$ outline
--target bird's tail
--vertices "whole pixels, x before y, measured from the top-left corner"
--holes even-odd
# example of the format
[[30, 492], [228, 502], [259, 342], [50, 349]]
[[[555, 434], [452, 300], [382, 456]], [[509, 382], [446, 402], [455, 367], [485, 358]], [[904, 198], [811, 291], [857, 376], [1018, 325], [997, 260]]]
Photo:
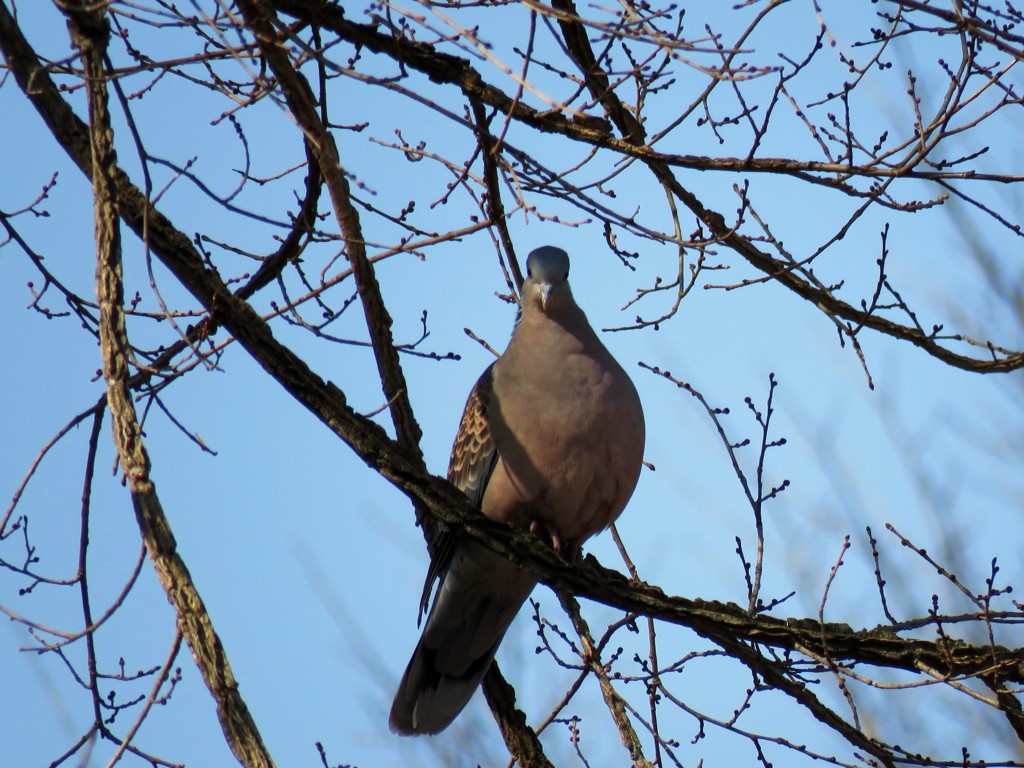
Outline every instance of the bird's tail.
[[445, 729], [463, 709], [482, 680], [505, 633], [536, 583], [532, 576], [503, 557], [468, 539], [457, 543], [450, 565], [443, 576], [424, 630], [400, 683], [391, 711], [389, 723], [392, 731], [404, 735], [437, 733]]

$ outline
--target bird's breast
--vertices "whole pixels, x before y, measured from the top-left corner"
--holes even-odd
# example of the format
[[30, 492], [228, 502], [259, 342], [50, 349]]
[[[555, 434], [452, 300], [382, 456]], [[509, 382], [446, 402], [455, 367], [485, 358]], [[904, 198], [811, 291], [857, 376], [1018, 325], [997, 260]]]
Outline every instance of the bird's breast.
[[587, 354], [569, 341], [560, 348], [559, 365], [497, 367], [488, 418], [500, 456], [483, 501], [483, 512], [492, 518], [523, 526], [535, 520], [553, 525], [565, 540], [582, 540], [605, 528], [618, 516], [635, 487], [642, 459], [644, 437], [642, 412], [634, 387], [618, 364], [601, 348], [598, 355]]

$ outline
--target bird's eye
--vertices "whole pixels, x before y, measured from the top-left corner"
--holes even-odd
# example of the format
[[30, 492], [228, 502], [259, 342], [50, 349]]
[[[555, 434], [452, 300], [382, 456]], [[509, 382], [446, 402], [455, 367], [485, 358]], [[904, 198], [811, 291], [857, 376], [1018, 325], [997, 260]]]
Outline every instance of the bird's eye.
[[527, 270], [527, 277], [530, 278], [532, 277], [532, 268], [528, 267]]
[[569, 270], [567, 269], [566, 271], [563, 279], [565, 280], [568, 278], [569, 274]]

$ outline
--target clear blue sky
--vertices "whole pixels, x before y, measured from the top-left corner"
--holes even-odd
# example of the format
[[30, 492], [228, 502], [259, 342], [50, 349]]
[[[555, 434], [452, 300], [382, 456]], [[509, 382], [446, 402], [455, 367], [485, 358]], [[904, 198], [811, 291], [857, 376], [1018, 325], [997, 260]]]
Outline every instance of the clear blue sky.
[[[928, 549], [940, 547], [946, 529], [963, 565], [962, 580], [981, 590], [991, 557], [999, 557], [1005, 582], [1021, 581], [1020, 454], [1006, 432], [1020, 433], [1019, 376], [994, 378], [954, 371], [907, 345], [869, 334], [861, 337], [877, 390], [869, 391], [856, 355], [840, 347], [827, 317], [774, 284], [729, 292], [696, 290], [663, 330], [605, 334], [605, 342], [634, 377], [647, 412], [651, 464], [618, 527], [643, 578], [684, 596], [744, 602], [746, 592], [733, 538], [753, 548], [753, 520], [712, 426], [693, 398], [637, 366], [639, 360], [669, 370], [733, 412], [726, 421], [732, 438], [757, 437], [743, 397], [763, 405], [770, 371], [777, 375], [775, 434], [789, 441], [769, 457], [768, 476], [793, 483], [767, 510], [766, 598], [798, 590], [781, 615], [816, 615], [823, 586], [846, 533], [854, 540], [825, 618], [869, 627], [884, 620], [877, 602], [865, 524], [881, 538], [901, 609], [924, 615], [933, 592], [948, 598], [948, 588], [883, 530], [887, 521]], [[261, 371], [240, 348], [229, 347], [218, 371], [194, 372], [162, 395], [176, 417], [218, 453], [203, 454], [155, 408], [146, 424], [157, 489], [189, 568], [221, 636], [243, 693], [279, 766], [320, 765], [313, 744], [321, 740], [331, 761], [366, 766], [503, 763], [500, 739], [479, 696], [453, 730], [432, 740], [399, 740], [386, 730], [390, 697], [417, 637], [415, 617], [427, 557], [409, 505]], [[429, 467], [442, 474], [467, 391], [491, 356], [462, 332], [465, 326], [500, 350], [512, 329], [513, 309], [493, 295], [505, 287], [484, 234], [430, 252], [426, 262], [399, 256], [380, 265], [379, 275], [400, 342], [417, 338], [421, 311], [429, 311], [429, 349], [462, 355], [459, 363], [403, 358]], [[99, 348], [72, 319], [47, 320], [29, 309], [28, 281], [43, 282], [17, 246], [0, 249], [0, 358], [7, 361], [0, 403], [0, 496], [10, 498], [39, 449], [68, 419], [101, 396]], [[868, 291], [882, 223], [892, 217], [890, 274], [929, 324], [938, 321], [1019, 349], [1024, 336], [1009, 314], [986, 302], [983, 285], [945, 211], [913, 216], [866, 216], [821, 267]], [[44, 219], [19, 218], [18, 227], [68, 286], [89, 297], [94, 264], [89, 184], [67, 161], [11, 80], [1, 89], [0, 210], [16, 210], [59, 171]], [[33, 641], [20, 625], [4, 622], [0, 642], [0, 720], [6, 727], [3, 766], [47, 766], [91, 721], [87, 697], [56, 658], [17, 651]], [[397, 100], [342, 80], [331, 95], [340, 120], [372, 120], [365, 134], [339, 133], [342, 155], [377, 206], [407, 199], [429, 204], [436, 168], [410, 164], [367, 139], [393, 142], [396, 122], [412, 145], [425, 138], [431, 151], [458, 153], [468, 136], [437, 133], [438, 119], [426, 109], [396, 118]], [[597, 223], [571, 227], [515, 216], [510, 225], [520, 253], [550, 242], [573, 254], [573, 289], [596, 328], [629, 324], [637, 311], [619, 309], [656, 274], [671, 275], [673, 252], [645, 245], [637, 274], [626, 271], [606, 248]], [[169, 79], [136, 107], [148, 149], [214, 178], [227, 192], [243, 159], [230, 124], [211, 125], [226, 103]], [[44, 573], [73, 576], [87, 426], [55, 448], [21, 502]], [[232, 764], [201, 680], [185, 650], [179, 689], [143, 727], [137, 743], [155, 754], [196, 767]], [[95, 488], [90, 566], [94, 609], [100, 611], [119, 591], [138, 554], [139, 538], [128, 495], [111, 474], [114, 447], [104, 431]], [[111, 673], [122, 656], [129, 671], [163, 662], [174, 618], [148, 562], [128, 603], [100, 636], [102, 660]], [[850, 208], [842, 197], [758, 176], [750, 181], [755, 202], [794, 253], [806, 254]], [[355, 408], [368, 413], [383, 405], [368, 349], [324, 344], [279, 322], [274, 333], [346, 392]], [[570, 679], [533, 651], [537, 635], [526, 610], [497, 656], [532, 718], [541, 718]], [[184, 232], [202, 232], [262, 253], [273, 249], [273, 229], [226, 215], [185, 182], [177, 181], [160, 205]], [[273, 173], [299, 160], [293, 128], [282, 110], [267, 102], [244, 117], [257, 175]], [[0, 604], [46, 624], [77, 629], [77, 592], [45, 587], [19, 598], [20, 578], [0, 571]], [[680, 684], [693, 703], [727, 717], [741, 700], [744, 678], [709, 663]], [[686, 765], [753, 764], [750, 746], [715, 734], [693, 746], [694, 722], [679, 720], [680, 754]], [[19, 9], [33, 45], [53, 58], [67, 55], [64, 24], [50, 5], [24, 2]], [[587, 754], [595, 766], [621, 749], [599, 704], [583, 711]], [[736, 207], [731, 176], [684, 173], [685, 183], [728, 216]], [[659, 227], [669, 226], [663, 198], [636, 168], [636, 205]], [[126, 238], [126, 281], [155, 310], [139, 244]], [[773, 708], [767, 695], [750, 715], [751, 726], [804, 728], [803, 715]], [[935, 737], [951, 754], [970, 733], [970, 717], [948, 721], [934, 714]], [[683, 127], [665, 149], [728, 155], [701, 132]], [[284, 212], [293, 202], [282, 185], [247, 193], [244, 203]], [[560, 143], [516, 129], [509, 140], [554, 160]], [[875, 88], [878, 124], [907, 109], [898, 92]], [[690, 633], [665, 629], [666, 657], [704, 646]], [[812, 3], [795, 3], [787, 19], [793, 30], [815, 29]], [[571, 764], [566, 733], [553, 730], [544, 739], [557, 762]], [[764, 154], [807, 152], [804, 136], [781, 135]], [[1020, 256], [1020, 244], [982, 222], [993, 247]], [[169, 343], [175, 335], [164, 325], [138, 327], [139, 340]], [[619, 562], [608, 535], [587, 547], [607, 565]], [[753, 273], [723, 253], [734, 269], [702, 280], [734, 282]], [[359, 337], [362, 321], [354, 305], [335, 331]], [[183, 295], [159, 266], [157, 285], [171, 304]], [[119, 150], [125, 167], [139, 167], [123, 130]], [[436, 208], [438, 230], [457, 218], [459, 210]], [[543, 586], [534, 594], [554, 616], [558, 605]], [[1018, 135], [993, 129], [989, 142], [1015, 142]], [[88, 765], [105, 765], [110, 749], [102, 744]], [[834, 30], [859, 19], [847, 5]], [[510, 87], [490, 65], [476, 62], [494, 81]], [[83, 649], [73, 646], [68, 658], [82, 668]], [[329, 256], [327, 245], [309, 267], [317, 271]], [[922, 492], [922, 477], [940, 492], [933, 499]], [[647, 317], [664, 308], [654, 302], [640, 306]], [[580, 219], [549, 201], [546, 210]]]

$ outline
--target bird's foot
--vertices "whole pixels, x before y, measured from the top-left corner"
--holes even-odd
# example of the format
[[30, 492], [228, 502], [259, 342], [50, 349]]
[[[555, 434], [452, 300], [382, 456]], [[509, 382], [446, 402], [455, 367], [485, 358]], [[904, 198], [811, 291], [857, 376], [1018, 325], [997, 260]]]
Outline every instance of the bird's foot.
[[573, 564], [578, 564], [582, 559], [582, 544], [577, 540], [564, 540], [558, 530], [554, 526], [539, 520], [533, 520], [530, 525], [530, 534], [545, 537], [555, 551], [560, 554]]
[[553, 526], [538, 520], [532, 520], [529, 528], [531, 535], [539, 536], [543, 533], [555, 551], [561, 552], [563, 544], [561, 536], [557, 529]]

